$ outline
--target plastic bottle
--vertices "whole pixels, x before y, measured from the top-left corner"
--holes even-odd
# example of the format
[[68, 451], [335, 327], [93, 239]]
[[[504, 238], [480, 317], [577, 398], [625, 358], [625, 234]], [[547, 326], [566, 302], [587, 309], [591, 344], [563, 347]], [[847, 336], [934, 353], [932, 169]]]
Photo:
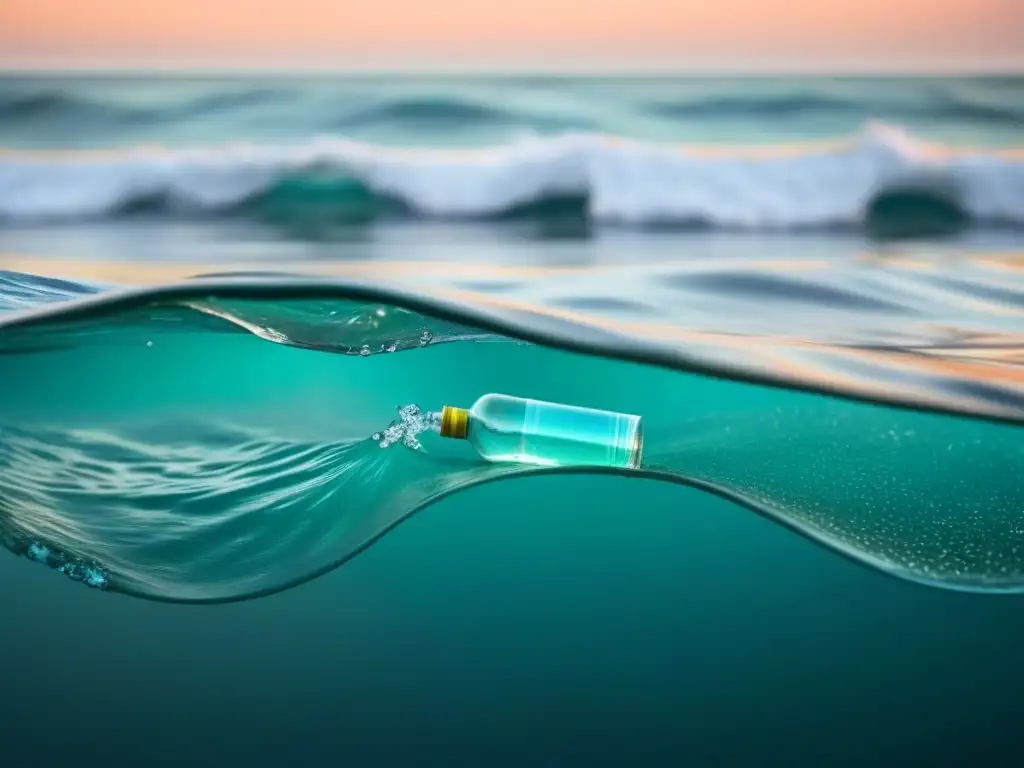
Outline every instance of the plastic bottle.
[[438, 430], [443, 437], [467, 440], [485, 460], [496, 462], [512, 462], [551, 466], [581, 465], [638, 468], [642, 462], [643, 428], [641, 417], [637, 416], [496, 394], [481, 396], [470, 409], [443, 406]]

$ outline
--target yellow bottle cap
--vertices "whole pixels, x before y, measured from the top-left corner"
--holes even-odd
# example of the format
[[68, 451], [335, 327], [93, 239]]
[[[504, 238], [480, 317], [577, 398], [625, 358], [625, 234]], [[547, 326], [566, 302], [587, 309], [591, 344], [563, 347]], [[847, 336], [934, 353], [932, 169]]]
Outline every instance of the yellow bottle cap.
[[465, 439], [468, 432], [469, 411], [465, 409], [448, 406], [444, 406], [442, 410], [440, 436], [456, 439]]

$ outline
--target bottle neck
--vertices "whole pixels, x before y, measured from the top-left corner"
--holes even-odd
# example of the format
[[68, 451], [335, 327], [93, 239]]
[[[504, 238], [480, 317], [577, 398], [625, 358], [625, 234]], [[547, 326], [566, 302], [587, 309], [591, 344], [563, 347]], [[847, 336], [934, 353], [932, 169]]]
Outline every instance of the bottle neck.
[[450, 406], [445, 405], [442, 410], [440, 428], [440, 436], [455, 439], [466, 439], [468, 432], [469, 410]]

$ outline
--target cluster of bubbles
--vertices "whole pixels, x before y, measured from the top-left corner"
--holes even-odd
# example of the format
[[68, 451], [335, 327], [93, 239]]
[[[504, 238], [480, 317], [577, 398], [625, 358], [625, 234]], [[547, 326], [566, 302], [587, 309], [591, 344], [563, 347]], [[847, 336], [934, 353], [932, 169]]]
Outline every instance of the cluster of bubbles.
[[42, 563], [74, 580], [94, 588], [106, 589], [108, 585], [108, 577], [101, 569], [84, 561], [53, 549], [37, 542], [33, 542], [28, 545], [25, 555], [29, 559]]
[[[418, 345], [421, 347], [428, 345], [434, 337], [430, 331], [425, 329], [418, 339]], [[399, 342], [393, 342], [389, 344], [381, 344], [377, 351], [384, 353], [393, 353], [399, 349]], [[358, 354], [363, 357], [367, 357], [375, 353], [369, 344], [364, 344], [358, 349]]]
[[398, 407], [398, 419], [394, 421], [383, 432], [377, 432], [372, 435], [373, 440], [378, 441], [380, 448], [387, 448], [399, 442], [411, 449], [418, 450], [422, 447], [418, 439], [419, 434], [429, 431], [437, 431], [440, 426], [440, 414], [432, 411], [422, 411], [417, 404]]

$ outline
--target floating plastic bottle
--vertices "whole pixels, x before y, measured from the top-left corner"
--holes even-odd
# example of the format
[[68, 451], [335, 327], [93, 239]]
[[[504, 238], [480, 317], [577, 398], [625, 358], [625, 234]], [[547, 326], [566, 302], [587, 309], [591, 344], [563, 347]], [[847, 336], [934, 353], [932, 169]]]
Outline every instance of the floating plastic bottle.
[[445, 405], [441, 414], [439, 430], [442, 437], [467, 440], [483, 458], [495, 462], [512, 462], [551, 466], [580, 465], [638, 468], [642, 459], [643, 429], [641, 418], [637, 416], [496, 394], [483, 395], [469, 410]]

